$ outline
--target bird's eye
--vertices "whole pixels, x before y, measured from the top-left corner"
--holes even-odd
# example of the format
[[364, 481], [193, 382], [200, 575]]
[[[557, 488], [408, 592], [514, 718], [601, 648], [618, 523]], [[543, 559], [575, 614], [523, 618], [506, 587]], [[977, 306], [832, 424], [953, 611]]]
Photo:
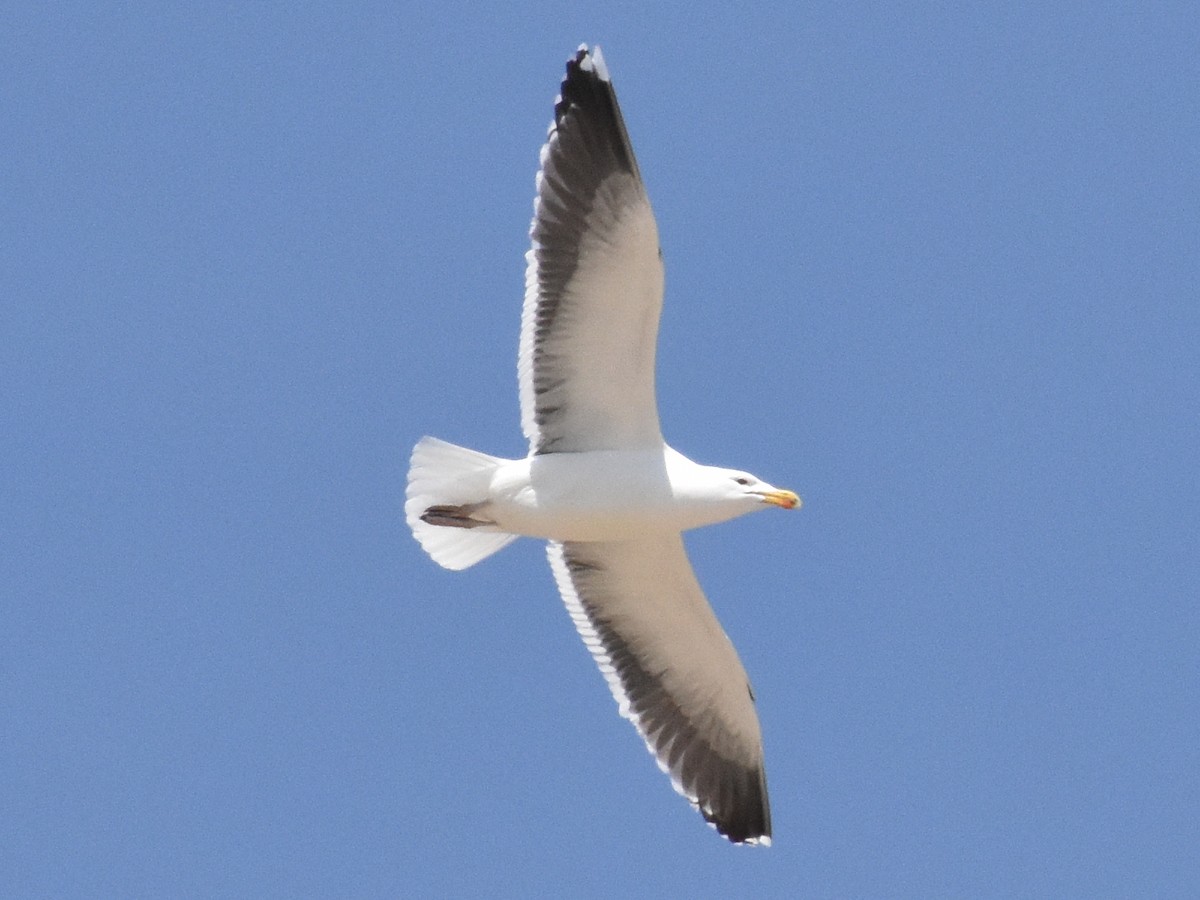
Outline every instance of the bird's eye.
[[751, 479], [747, 477], [743, 476], [734, 477], [734, 481], [738, 484], [743, 486], [747, 486], [751, 483]]

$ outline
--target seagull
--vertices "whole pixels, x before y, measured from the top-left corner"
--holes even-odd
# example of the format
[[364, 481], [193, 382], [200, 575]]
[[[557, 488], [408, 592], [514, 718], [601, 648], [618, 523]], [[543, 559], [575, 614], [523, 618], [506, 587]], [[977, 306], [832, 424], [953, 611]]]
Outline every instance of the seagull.
[[538, 171], [519, 345], [518, 374], [522, 426], [530, 448], [524, 460], [504, 459], [424, 436], [413, 449], [406, 493], [405, 517], [418, 543], [442, 567], [460, 571], [491, 555], [520, 535], [546, 540], [549, 563], [566, 608], [626, 719], [630, 719], [674, 787], [723, 835], [734, 843], [770, 845], [771, 825], [760, 728], [752, 689], [742, 663], [710, 607], [687, 558], [681, 532], [770, 507], [792, 509], [801, 505], [796, 493], [775, 487], [746, 472], [697, 464], [666, 444], [661, 434], [654, 384], [656, 339], [663, 297], [664, 270], [654, 217], [601, 50], [583, 45], [568, 62]]

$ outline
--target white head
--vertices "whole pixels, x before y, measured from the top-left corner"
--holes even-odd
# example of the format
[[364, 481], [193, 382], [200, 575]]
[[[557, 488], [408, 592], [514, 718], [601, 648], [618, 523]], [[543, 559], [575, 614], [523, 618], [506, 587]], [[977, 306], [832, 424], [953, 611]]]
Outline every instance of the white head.
[[793, 510], [801, 505], [800, 498], [790, 490], [779, 489], [744, 471], [698, 464], [669, 449], [667, 458], [671, 493], [676, 503], [686, 510], [682, 517], [687, 522], [680, 527], [685, 529], [716, 523], [772, 506]]
[[770, 506], [791, 509], [800, 507], [800, 498], [790, 490], [779, 489], [744, 471], [694, 464], [691, 473], [684, 478], [672, 478], [672, 489], [677, 501], [683, 501], [691, 510], [687, 517], [690, 523], [684, 527], [695, 527], [727, 520]]

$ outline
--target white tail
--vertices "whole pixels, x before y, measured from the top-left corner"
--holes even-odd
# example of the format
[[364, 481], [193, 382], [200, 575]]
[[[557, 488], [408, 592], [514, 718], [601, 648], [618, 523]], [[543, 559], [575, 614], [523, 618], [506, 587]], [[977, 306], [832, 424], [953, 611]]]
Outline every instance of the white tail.
[[461, 527], [433, 524], [422, 520], [421, 516], [433, 506], [458, 507], [480, 502], [487, 497], [493, 471], [506, 460], [426, 436], [414, 446], [409, 469], [405, 509], [407, 522], [419, 544], [437, 563], [448, 569], [459, 570], [469, 567], [506, 546], [516, 536], [487, 526]]

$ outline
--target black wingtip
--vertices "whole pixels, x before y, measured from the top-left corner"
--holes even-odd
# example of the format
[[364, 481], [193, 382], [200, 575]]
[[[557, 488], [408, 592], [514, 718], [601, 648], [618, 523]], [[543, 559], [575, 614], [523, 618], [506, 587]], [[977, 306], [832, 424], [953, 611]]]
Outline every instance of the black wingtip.
[[699, 807], [701, 814], [720, 834], [735, 844], [769, 846], [772, 838], [771, 819], [764, 772], [761, 767], [745, 772], [745, 777], [736, 787], [733, 798], [727, 797], [714, 808]]
[[607, 146], [621, 168], [640, 177], [628, 134], [607, 67], [598, 45], [589, 51], [585, 43], [566, 64], [566, 75], [561, 85], [560, 95], [555, 106], [555, 126], [560, 128], [573, 108], [579, 110], [582, 117], [595, 127], [594, 140]]

